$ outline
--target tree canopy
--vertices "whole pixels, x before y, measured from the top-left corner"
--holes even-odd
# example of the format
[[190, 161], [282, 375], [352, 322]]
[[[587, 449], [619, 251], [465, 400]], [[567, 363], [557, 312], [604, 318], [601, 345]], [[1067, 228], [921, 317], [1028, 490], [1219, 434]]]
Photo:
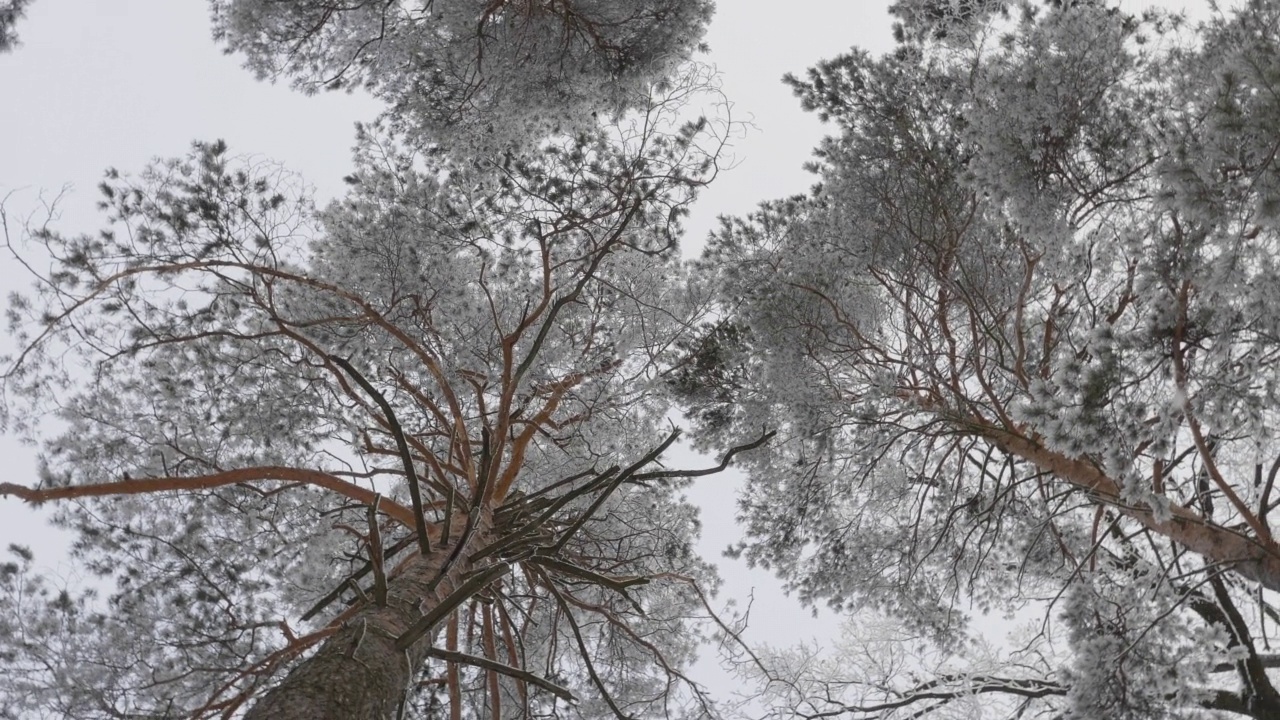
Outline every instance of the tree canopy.
[[56, 592], [33, 572], [24, 547], [0, 573], [1, 714], [7, 717], [168, 717], [387, 718], [410, 712], [466, 717], [703, 717], [713, 704], [683, 673], [704, 630], [716, 574], [689, 550], [698, 522], [678, 489], [693, 472], [657, 465], [678, 434], [668, 428], [661, 377], [679, 358], [677, 344], [709, 307], [681, 270], [676, 245], [680, 222], [696, 190], [714, 175], [720, 143], [713, 123], [676, 119], [700, 75], [691, 75], [634, 117], [496, 160], [459, 161], [415, 150], [379, 125], [361, 130], [348, 196], [317, 212], [290, 174], [270, 164], [234, 158], [222, 143], [199, 144], [189, 157], [156, 163], [136, 177], [110, 171], [101, 188], [109, 226], [97, 235], [65, 236], [41, 227], [29, 232], [52, 262], [31, 296], [15, 299], [8, 318], [20, 350], [6, 362], [7, 425], [46, 437], [39, 487], [4, 483], [0, 492], [35, 502], [66, 502], [57, 519], [76, 533], [75, 555], [107, 587], [105, 598]]
[[[688, 63], [710, 15], [710, 2], [297, 3], [212, 1], [215, 35], [263, 78], [291, 77], [302, 90], [366, 87], [389, 104], [379, 122], [359, 128], [348, 193], [324, 209], [314, 208], [300, 180], [269, 162], [232, 156], [223, 142], [198, 143], [188, 157], [158, 161], [135, 176], [110, 170], [100, 188], [108, 226], [96, 235], [67, 235], [0, 214], [8, 247], [37, 281], [33, 294], [14, 296], [6, 319], [17, 348], [4, 362], [0, 425], [42, 443], [40, 484], [0, 483], [0, 494], [59, 506], [56, 522], [75, 533], [75, 559], [97, 578], [93, 588], [60, 590], [37, 572], [30, 549], [14, 545], [0, 571], [0, 717], [176, 717], [320, 718], [463, 717], [706, 717], [715, 706], [684, 673], [707, 626], [716, 573], [689, 549], [699, 526], [680, 491], [687, 478], [717, 471], [763, 437], [727, 453], [719, 467], [685, 471], [661, 465], [676, 438], [661, 377], [684, 357], [677, 348], [710, 307], [681, 266], [676, 241], [691, 198], [715, 175], [726, 129], [688, 105], [715, 85], [708, 71]], [[0, 16], [5, 45], [25, 2]]]
[[669, 80], [699, 47], [714, 5], [710, 0], [490, 0], [483, 2], [443, 0], [421, 3], [384, 2], [380, 0], [277, 2], [273, 0], [211, 0], [215, 34], [228, 51], [244, 55], [247, 66], [263, 78], [288, 78], [303, 91], [365, 88], [388, 104], [386, 119], [423, 143], [438, 144], [454, 152], [495, 152], [558, 133], [571, 133], [634, 106], [652, 84]]
[[[985, 717], [1198, 718], [1208, 710], [1262, 718], [1280, 714], [1268, 638], [1275, 633], [1280, 554], [1270, 523], [1277, 505], [1280, 319], [1280, 2], [1250, 0], [1198, 28], [1154, 9], [1136, 16], [1098, 2], [900, 2], [897, 51], [878, 59], [856, 49], [789, 80], [804, 104], [835, 127], [812, 163], [822, 182], [808, 195], [765, 203], [750, 217], [725, 219], [701, 262], [724, 307], [674, 382], [711, 444], [750, 436], [762, 423], [779, 429], [778, 439], [749, 460], [751, 478], [739, 512], [747, 538], [736, 551], [779, 574], [803, 599], [883, 613], [897, 629], [818, 672], [794, 653], [755, 673], [772, 684], [784, 709], [816, 717], [877, 718], [966, 716], [984, 707]], [[1004, 613], [1038, 619], [1033, 631], [1000, 653], [979, 643], [974, 616]]]
[[[715, 717], [718, 705], [685, 672], [707, 631], [737, 639], [709, 608], [716, 571], [690, 550], [698, 519], [680, 489], [742, 457], [749, 471], [736, 554], [776, 572], [802, 600], [856, 613], [834, 653], [738, 646], [741, 670], [780, 716], [895, 719], [981, 717], [1141, 720], [1280, 716], [1271, 639], [1280, 623], [1280, 549], [1269, 521], [1280, 502], [1280, 374], [1280, 0], [1246, 0], [1198, 28], [1160, 10], [1133, 14], [1099, 0], [899, 0], [896, 51], [879, 58], [855, 49], [788, 80], [805, 106], [834, 127], [811, 163], [821, 184], [721, 224], [698, 263], [682, 263], [677, 242], [693, 196], [717, 174], [725, 129], [688, 111], [711, 79], [689, 63], [712, 11], [709, 0], [497, 0], [482, 3], [211, 0], [216, 37], [262, 78], [287, 79], [305, 91], [365, 88], [388, 103], [380, 121], [360, 127], [347, 194], [321, 210], [286, 170], [209, 142], [133, 175], [110, 171], [100, 189], [108, 227], [88, 236], [2, 220], [7, 242], [37, 281], [34, 293], [12, 299], [6, 321], [18, 346], [0, 377], [0, 423], [43, 443], [40, 483], [0, 483], [0, 495], [54, 504], [97, 588], [60, 590], [37, 572], [30, 548], [14, 546], [0, 572], [0, 717], [136, 718]], [[702, 470], [666, 467], [677, 401], [722, 462]], [[982, 616], [1022, 625], [1004, 642], [987, 642]], [[26, 3], [0, 4], [0, 50]]]
[[[303, 92], [365, 89], [388, 105], [383, 119], [417, 144], [461, 154], [497, 153], [531, 144], [552, 135], [571, 134], [643, 104], [651, 86], [671, 82], [699, 49], [714, 8], [713, 0], [430, 0], [418, 4], [376, 0], [298, 0], [208, 0], [214, 36], [228, 54], [242, 55], [246, 67], [263, 80], [286, 79]], [[32, 0], [0, 0], [0, 54], [19, 45], [15, 27]]]
[[11, 51], [20, 43], [15, 28], [18, 22], [25, 15], [26, 7], [31, 0], [5, 0], [0, 5], [0, 53]]

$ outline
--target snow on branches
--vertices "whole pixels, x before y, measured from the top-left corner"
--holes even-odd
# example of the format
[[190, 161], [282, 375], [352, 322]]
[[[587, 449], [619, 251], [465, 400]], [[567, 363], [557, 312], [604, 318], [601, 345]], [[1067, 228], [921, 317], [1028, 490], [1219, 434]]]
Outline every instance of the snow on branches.
[[8, 320], [20, 349], [6, 361], [4, 419], [44, 442], [40, 486], [0, 485], [0, 494], [61, 505], [59, 521], [77, 533], [76, 557], [113, 589], [104, 600], [47, 594], [21, 563], [0, 573], [5, 622], [0, 708], [88, 719], [140, 714], [190, 717], [387, 718], [406, 711], [492, 717], [708, 716], [715, 706], [684, 673], [700, 637], [715, 572], [691, 552], [696, 514], [677, 491], [684, 479], [707, 472], [663, 469], [657, 463], [680, 433], [666, 427], [667, 401], [658, 381], [709, 306], [678, 265], [678, 225], [697, 189], [714, 176], [722, 136], [716, 122], [677, 119], [700, 76], [688, 76], [629, 117], [524, 152], [468, 161], [426, 152], [381, 125], [362, 129], [348, 195], [317, 212], [296, 179], [271, 163], [232, 156], [223, 142], [198, 144], [188, 157], [157, 162], [136, 177], [110, 171], [101, 188], [109, 227], [95, 235], [69, 236], [34, 228], [28, 238], [52, 258], [32, 295], [14, 300]]
[[[1278, 461], [1280, 270], [1276, 138], [1280, 136], [1280, 2], [1253, 0], [1193, 31], [1180, 18], [1153, 10], [1136, 17], [1098, 2], [901, 2], [904, 29], [897, 50], [879, 59], [857, 51], [824, 62], [793, 84], [803, 103], [834, 125], [813, 163], [823, 183], [808, 196], [766, 203], [750, 217], [725, 221], [702, 262], [721, 299], [723, 315], [695, 348], [693, 368], [673, 382], [707, 432], [730, 443], [763, 424], [779, 427], [778, 441], [754, 457], [741, 513], [749, 538], [738, 548], [748, 559], [774, 569], [805, 599], [880, 611], [939, 648], [962, 655], [972, 642], [974, 614], [1042, 610], [1045, 629], [1069, 637], [1073, 659], [1037, 666], [1038, 678], [1058, 690], [1004, 705], [1009, 714], [1075, 712], [1071, 717], [1194, 717], [1210, 709], [1271, 718], [1280, 700], [1266, 673], [1265, 637], [1275, 629], [1280, 553], [1272, 528]], [[834, 673], [829, 686], [847, 688], [857, 702], [832, 697], [825, 709], [848, 718], [948, 716], [931, 692], [964, 695], [963, 669], [945, 666], [935, 682]]]
[[369, 0], [341, 3], [332, 1], [215, 0], [211, 3], [216, 36], [230, 52], [243, 53], [247, 66], [263, 78], [287, 78], [304, 91], [365, 88], [388, 103], [386, 118], [422, 144], [440, 143], [453, 150], [491, 153], [537, 141], [550, 134], [573, 133], [645, 102], [651, 86], [667, 84], [698, 48], [714, 5], [708, 0], [438, 0], [422, 3]]

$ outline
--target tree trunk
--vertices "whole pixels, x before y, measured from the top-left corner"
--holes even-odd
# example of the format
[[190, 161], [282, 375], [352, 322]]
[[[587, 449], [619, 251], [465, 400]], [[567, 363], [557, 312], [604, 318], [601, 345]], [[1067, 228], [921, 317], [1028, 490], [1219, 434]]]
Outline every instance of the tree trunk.
[[1041, 469], [1094, 494], [1101, 501], [1211, 562], [1225, 567], [1274, 591], [1280, 591], [1280, 547], [1272, 539], [1255, 537], [1213, 524], [1190, 509], [1174, 505], [1169, 520], [1159, 520], [1148, 508], [1127, 506], [1122, 500], [1122, 493], [1118, 483], [1092, 464], [1054, 452], [1018, 434], [978, 421], [980, 435], [1008, 453], [1029, 461]]
[[[454, 547], [436, 545], [428, 556], [415, 556], [395, 575], [387, 579], [387, 607], [379, 607], [371, 603], [322, 644], [314, 655], [298, 664], [279, 685], [265, 694], [244, 717], [248, 720], [389, 720], [395, 717], [409, 685], [425, 659], [434, 637], [429, 632], [403, 653], [396, 649], [396, 639], [454, 592], [475, 568], [466, 558], [481, 546], [489, 532], [477, 528], [445, 575], [434, 588], [430, 587]], [[455, 539], [459, 532], [461, 521], [454, 524]]]

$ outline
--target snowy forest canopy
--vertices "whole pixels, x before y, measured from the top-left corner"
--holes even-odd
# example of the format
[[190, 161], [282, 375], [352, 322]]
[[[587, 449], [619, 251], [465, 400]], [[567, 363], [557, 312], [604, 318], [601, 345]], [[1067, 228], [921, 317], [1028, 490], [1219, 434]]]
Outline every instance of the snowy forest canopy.
[[[1280, 1], [1246, 0], [1199, 25], [1159, 9], [1133, 14], [1098, 0], [899, 0], [892, 52], [849, 51], [786, 81], [832, 131], [816, 150], [814, 190], [721, 221], [698, 259], [681, 257], [682, 228], [697, 194], [720, 174], [734, 129], [701, 51], [710, 2], [582, 0], [399, 3], [212, 1], [214, 36], [261, 78], [287, 78], [301, 91], [362, 88], [386, 105], [381, 117], [359, 127], [346, 194], [321, 208], [287, 169], [212, 141], [132, 173], [109, 171], [101, 186], [104, 229], [82, 236], [4, 215], [6, 239], [35, 285], [11, 300], [0, 421], [42, 447], [39, 483], [0, 483], [0, 495], [57, 506], [57, 523], [75, 534], [74, 557], [106, 592], [53, 586], [23, 546], [0, 569], [0, 717], [305, 718], [495, 717], [1181, 718], [1277, 717], [1279, 546], [1273, 536], [1280, 409]], [[699, 517], [683, 490], [732, 464], [747, 472], [733, 553], [773, 572], [799, 599], [850, 613], [844, 637], [830, 648], [753, 646], [721, 603], [713, 560], [693, 552]], [[749, 690], [746, 705], [710, 692], [687, 673], [712, 641]], [[670, 464], [679, 415], [692, 442], [720, 458], [704, 468]], [[25, 2], [0, 5], [0, 50], [14, 46]], [[991, 616], [1008, 618], [1008, 638], [988, 640]]]

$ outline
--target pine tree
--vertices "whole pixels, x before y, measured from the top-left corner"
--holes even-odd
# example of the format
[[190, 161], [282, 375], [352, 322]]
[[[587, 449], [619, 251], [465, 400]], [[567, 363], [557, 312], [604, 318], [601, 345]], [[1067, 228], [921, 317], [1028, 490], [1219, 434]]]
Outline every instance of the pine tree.
[[714, 705], [684, 674], [703, 632], [715, 571], [690, 551], [698, 521], [678, 489], [698, 472], [663, 468], [658, 461], [675, 440], [659, 379], [677, 357], [676, 345], [709, 307], [681, 270], [676, 247], [680, 221], [696, 190], [714, 174], [718, 144], [709, 122], [677, 123], [691, 88], [681, 86], [628, 120], [490, 160], [425, 153], [381, 125], [361, 130], [348, 196], [317, 212], [295, 179], [271, 164], [232, 157], [223, 143], [200, 144], [188, 158], [159, 162], [135, 178], [111, 171], [101, 186], [109, 226], [97, 235], [67, 236], [39, 228], [30, 236], [53, 260], [33, 295], [15, 298], [8, 319], [21, 349], [6, 362], [4, 420], [44, 441], [39, 486], [3, 483], [0, 494], [59, 506], [58, 522], [76, 533], [75, 555], [106, 595], [60, 591], [32, 571], [30, 550], [14, 547], [15, 561], [0, 567], [0, 713], [7, 717], [226, 717], [269, 718], [515, 717], [707, 717]]
[[711, 0], [504, 0], [403, 3], [363, 0], [357, 2], [246, 0], [212, 0], [215, 35], [230, 53], [243, 54], [247, 66], [263, 78], [288, 78], [303, 91], [365, 88], [388, 103], [387, 120], [421, 143], [441, 145], [452, 152], [495, 153], [557, 133], [572, 133], [633, 107], [652, 84], [668, 82], [699, 47], [713, 8]]
[[[823, 63], [792, 83], [805, 105], [835, 126], [813, 163], [822, 184], [806, 196], [766, 203], [751, 217], [725, 220], [703, 261], [721, 297], [722, 317], [689, 347], [693, 359], [672, 382], [707, 432], [731, 444], [764, 424], [779, 427], [779, 439], [754, 460], [741, 514], [748, 538], [737, 550], [778, 573], [803, 599], [883, 614], [912, 642], [852, 653], [866, 662], [774, 684], [791, 710], [851, 718], [894, 718], [965, 712], [1079, 718], [1203, 717], [1206, 709], [1264, 718], [1280, 712], [1267, 638], [1275, 633], [1280, 551], [1269, 521], [1277, 504], [1280, 331], [1280, 163], [1280, 2], [1251, 0], [1198, 29], [1155, 10], [1136, 17], [1098, 3], [949, 3], [953, 13], [923, 12], [946, 3], [900, 2], [900, 46], [883, 59], [855, 51]], [[996, 656], [977, 643], [974, 615], [1041, 611], [1038, 639]]]

